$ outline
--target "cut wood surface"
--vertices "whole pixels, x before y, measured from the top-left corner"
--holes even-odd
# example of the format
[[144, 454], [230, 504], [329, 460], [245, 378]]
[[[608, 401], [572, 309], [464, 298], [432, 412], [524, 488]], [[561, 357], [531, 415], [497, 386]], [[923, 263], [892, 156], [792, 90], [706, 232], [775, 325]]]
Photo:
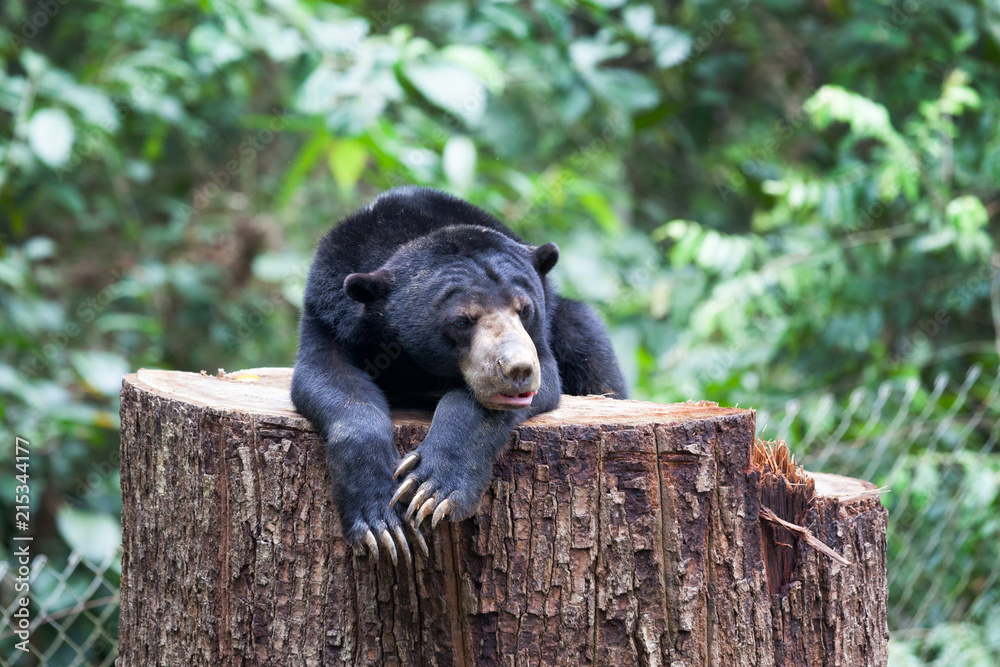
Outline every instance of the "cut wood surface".
[[[344, 542], [333, 506], [323, 444], [289, 399], [290, 369], [276, 368], [217, 375], [145, 370], [126, 377], [122, 393], [123, 541], [119, 665], [495, 665], [885, 665], [887, 659], [885, 543], [886, 515], [871, 484], [834, 475], [807, 473], [808, 484], [753, 463], [755, 412], [702, 402], [670, 405], [564, 395], [560, 408], [519, 426], [475, 517], [426, 532], [431, 554], [398, 571]], [[401, 453], [416, 448], [429, 427], [430, 413], [394, 413], [396, 440]], [[840, 560], [818, 552], [801, 533], [766, 518], [767, 509], [829, 547]]]

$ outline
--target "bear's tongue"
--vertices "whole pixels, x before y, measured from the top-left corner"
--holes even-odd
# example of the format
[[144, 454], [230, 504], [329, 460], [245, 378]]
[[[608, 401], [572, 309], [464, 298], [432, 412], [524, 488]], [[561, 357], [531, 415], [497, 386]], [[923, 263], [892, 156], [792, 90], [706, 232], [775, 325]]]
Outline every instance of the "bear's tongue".
[[534, 396], [538, 392], [534, 391], [530, 391], [514, 395], [497, 394], [490, 397], [489, 402], [496, 404], [502, 404], [523, 407], [531, 406], [530, 405]]

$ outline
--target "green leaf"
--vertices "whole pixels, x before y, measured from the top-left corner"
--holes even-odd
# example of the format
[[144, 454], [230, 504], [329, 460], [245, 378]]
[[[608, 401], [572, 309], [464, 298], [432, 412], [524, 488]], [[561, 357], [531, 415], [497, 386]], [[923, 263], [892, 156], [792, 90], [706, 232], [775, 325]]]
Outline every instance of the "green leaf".
[[690, 54], [693, 44], [691, 36], [679, 29], [668, 26], [657, 26], [650, 35], [650, 42], [656, 55], [656, 62], [659, 67], [664, 69], [673, 67], [683, 62]]
[[350, 52], [360, 47], [368, 36], [370, 28], [368, 21], [361, 18], [350, 18], [344, 17], [334, 21], [324, 21], [314, 17], [305, 27], [311, 38], [312, 44], [322, 51], [328, 53], [341, 53]]
[[568, 126], [576, 122], [592, 107], [593, 101], [593, 97], [589, 89], [583, 85], [574, 85], [558, 102], [560, 110], [560, 115], [564, 124]]
[[667, 239], [671, 239], [678, 240], [684, 237], [690, 228], [699, 226], [697, 222], [679, 219], [675, 219], [664, 224], [654, 230], [651, 234], [652, 241], [661, 242]]
[[956, 245], [960, 255], [966, 258], [971, 258], [976, 256], [987, 257], [993, 252], [994, 245], [990, 237], [984, 229], [988, 223], [989, 214], [982, 202], [975, 196], [967, 195], [952, 200], [946, 207], [946, 217], [956, 233]]
[[465, 136], [459, 135], [450, 138], [443, 149], [442, 164], [445, 175], [458, 191], [463, 193], [468, 190], [474, 180], [477, 157], [476, 147], [472, 140]]
[[55, 69], [51, 69], [46, 72], [39, 85], [40, 94], [60, 103], [63, 107], [75, 110], [84, 122], [96, 126], [109, 133], [117, 130], [119, 126], [119, 116], [118, 111], [112, 101], [105, 92], [97, 88], [81, 84], [67, 73]]
[[970, 78], [965, 71], [958, 69], [950, 74], [944, 85], [940, 102], [941, 112], [954, 116], [961, 115], [967, 109], [978, 109], [981, 105], [981, 98], [977, 91], [968, 85]]
[[491, 24], [505, 30], [517, 38], [523, 40], [529, 36], [531, 25], [530, 21], [523, 12], [510, 5], [497, 4], [484, 4], [479, 8], [484, 18], [488, 19]]
[[620, 57], [628, 52], [628, 45], [622, 41], [614, 42], [603, 36], [601, 38], [593, 39], [585, 38], [574, 41], [570, 46], [570, 57], [575, 67], [581, 72], [587, 73], [593, 71], [604, 61]]
[[259, 254], [252, 262], [252, 273], [256, 279], [269, 283], [278, 283], [287, 281], [308, 272], [310, 257], [305, 257], [294, 251], [289, 250], [281, 252], [267, 252]]
[[251, 33], [272, 59], [278, 62], [289, 60], [296, 57], [302, 53], [304, 46], [301, 36], [296, 29], [282, 25], [274, 17], [249, 14], [246, 19]]
[[575, 247], [572, 252], [561, 253], [560, 262], [556, 265], [559, 269], [558, 274], [566, 284], [572, 287], [582, 299], [592, 302], [610, 302], [619, 294], [620, 282], [612, 265], [601, 256], [598, 244], [593, 237], [588, 236], [579, 242], [574, 242]]
[[32, 238], [25, 242], [23, 249], [25, 256], [32, 261], [37, 261], [49, 258], [55, 256], [56, 246], [54, 241], [46, 237], [37, 236]]
[[449, 62], [409, 62], [402, 67], [403, 73], [417, 91], [431, 103], [451, 113], [472, 125], [477, 125], [483, 117], [486, 105], [487, 90], [477, 77], [464, 68]]
[[987, 466], [969, 470], [968, 479], [965, 485], [967, 489], [963, 504], [966, 511], [989, 508], [995, 501], [1000, 493], [1000, 472]]
[[351, 193], [365, 169], [368, 159], [368, 148], [360, 141], [356, 139], [344, 139], [332, 141], [328, 156], [328, 162], [331, 173], [341, 195], [345, 197]]
[[284, 181], [277, 197], [277, 205], [279, 209], [285, 207], [322, 154], [323, 150], [330, 142], [330, 137], [324, 132], [316, 132], [300, 151], [285, 175]]
[[219, 67], [242, 58], [245, 54], [243, 49], [220, 31], [214, 24], [206, 23], [196, 26], [190, 33], [188, 40], [188, 46], [193, 53], [204, 55], [215, 67]]
[[75, 137], [75, 132], [73, 124], [69, 116], [64, 110], [56, 108], [48, 108], [37, 111], [31, 118], [28, 128], [28, 141], [35, 155], [43, 162], [51, 167], [59, 167], [63, 165], [69, 160]]
[[111, 515], [78, 509], [64, 504], [57, 513], [57, 527], [60, 534], [67, 544], [82, 555], [87, 561], [96, 564], [105, 562], [121, 544], [122, 533], [119, 521]]
[[625, 24], [632, 33], [641, 38], [649, 38], [655, 25], [655, 12], [652, 6], [648, 5], [638, 5], [636, 6], [628, 6], [623, 11], [623, 19]]
[[962, 233], [971, 233], [983, 228], [987, 224], [989, 217], [987, 210], [979, 198], [971, 195], [966, 195], [954, 199], [947, 204], [945, 212], [949, 223]]
[[159, 318], [130, 313], [118, 313], [112, 312], [99, 316], [94, 323], [94, 329], [102, 333], [116, 332], [141, 332], [151, 336], [159, 336], [163, 334], [163, 323]]
[[621, 222], [607, 198], [598, 192], [589, 192], [580, 196], [580, 202], [595, 218], [603, 230], [610, 234], [621, 232]]
[[25, 262], [21, 258], [16, 255], [9, 255], [5, 257], [0, 256], [0, 284], [5, 284], [11, 287], [15, 290], [20, 290], [24, 289], [28, 272], [28, 268]]
[[126, 359], [117, 354], [99, 350], [75, 350], [70, 353], [70, 360], [71, 364], [85, 384], [94, 391], [109, 396], [116, 396], [120, 393], [123, 376], [130, 371], [130, 367]]
[[847, 123], [855, 135], [880, 139], [892, 147], [899, 147], [904, 141], [893, 127], [886, 107], [862, 96], [835, 85], [824, 85], [804, 103], [804, 108], [819, 129], [824, 129], [835, 121]]
[[629, 111], [638, 111], [656, 106], [659, 101], [659, 93], [649, 80], [637, 73], [630, 70], [618, 69], [608, 69], [591, 71], [587, 78], [596, 93], [607, 102], [618, 106]]
[[459, 66], [475, 75], [492, 93], [497, 94], [502, 91], [506, 80], [503, 68], [493, 55], [481, 48], [465, 45], [451, 45], [442, 49], [439, 53], [441, 59]]
[[957, 235], [955, 229], [950, 228], [947, 228], [918, 236], [913, 242], [911, 248], [918, 253], [930, 253], [938, 251], [955, 243]]

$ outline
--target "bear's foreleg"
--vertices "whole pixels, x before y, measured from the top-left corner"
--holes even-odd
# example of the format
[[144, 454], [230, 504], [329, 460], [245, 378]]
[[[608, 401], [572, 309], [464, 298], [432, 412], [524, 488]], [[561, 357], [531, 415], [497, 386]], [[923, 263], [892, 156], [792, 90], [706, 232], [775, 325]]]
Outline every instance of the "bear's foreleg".
[[546, 351], [539, 355], [542, 378], [539, 389], [530, 408], [506, 411], [486, 409], [468, 388], [455, 389], [447, 393], [437, 405], [428, 434], [418, 448], [405, 456], [396, 471], [396, 477], [406, 475], [392, 499], [392, 504], [412, 494], [404, 517], [418, 534], [420, 525], [430, 515], [433, 528], [445, 517], [457, 522], [474, 514], [487, 485], [492, 481], [494, 463], [509, 441], [513, 428], [524, 420], [558, 406], [560, 387], [558, 370], [554, 357]]
[[433, 527], [446, 515], [456, 521], [473, 515], [484, 490], [492, 478], [493, 463], [508, 441], [517, 419], [514, 411], [492, 410], [485, 408], [467, 387], [448, 391], [438, 402], [428, 434], [416, 450], [406, 455], [396, 471], [398, 476], [410, 471], [393, 497], [392, 503], [409, 494], [413, 494], [403, 518], [416, 530], [433, 511]]
[[388, 403], [383, 393], [363, 371], [350, 363], [335, 343], [323, 337], [304, 335], [292, 382], [292, 399], [297, 409], [318, 427], [327, 445], [328, 464], [333, 484], [333, 493], [345, 538], [356, 544], [365, 544], [376, 559], [381, 545], [397, 565], [397, 544], [407, 562], [411, 556], [398, 514], [388, 506], [396, 487], [392, 476], [399, 457], [394, 443]]

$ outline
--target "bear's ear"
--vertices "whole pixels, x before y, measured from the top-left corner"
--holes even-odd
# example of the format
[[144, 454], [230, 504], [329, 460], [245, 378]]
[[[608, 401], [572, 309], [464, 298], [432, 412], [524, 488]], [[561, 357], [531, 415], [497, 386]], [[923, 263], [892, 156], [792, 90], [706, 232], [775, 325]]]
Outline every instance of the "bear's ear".
[[536, 248], [533, 253], [532, 262], [534, 266], [540, 275], [544, 276], [554, 267], [558, 260], [559, 256], [559, 250], [556, 244], [550, 242]]
[[354, 273], [347, 276], [344, 282], [344, 289], [349, 297], [362, 303], [370, 303], [385, 298], [390, 290], [389, 274], [383, 268], [371, 273]]

